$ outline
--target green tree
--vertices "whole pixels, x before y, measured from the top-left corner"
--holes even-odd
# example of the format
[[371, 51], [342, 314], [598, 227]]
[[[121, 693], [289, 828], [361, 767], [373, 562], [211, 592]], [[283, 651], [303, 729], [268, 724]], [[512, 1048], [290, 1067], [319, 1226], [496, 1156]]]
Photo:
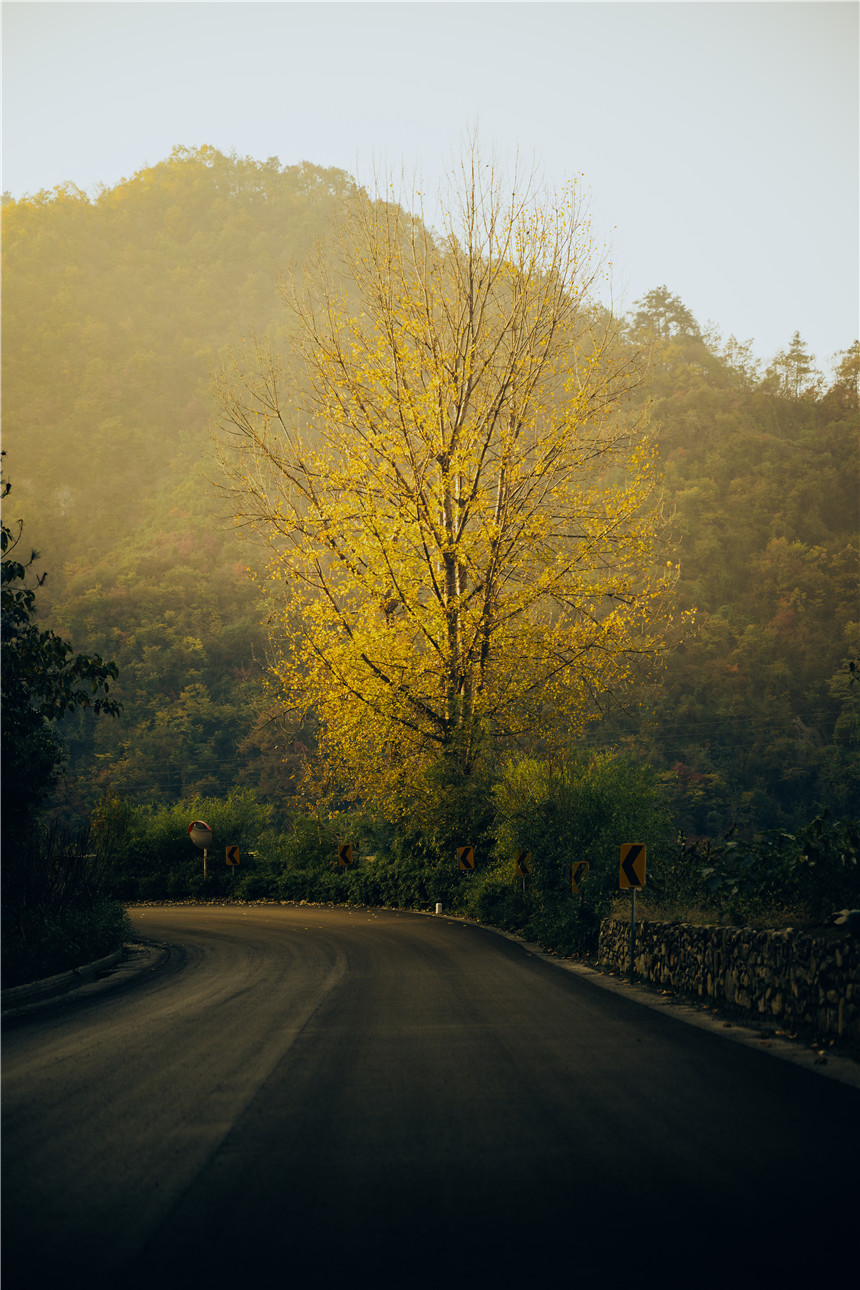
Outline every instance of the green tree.
[[688, 335], [698, 338], [700, 334], [699, 325], [685, 303], [665, 286], [657, 286], [635, 303], [636, 312], [630, 321], [630, 329], [634, 333], [645, 333], [664, 341], [673, 335]]
[[767, 371], [767, 377], [777, 390], [786, 397], [797, 400], [803, 397], [815, 397], [820, 390], [822, 381], [821, 373], [814, 367], [815, 359], [808, 351], [799, 331], [795, 331], [788, 349], [778, 353]]
[[836, 355], [840, 360], [836, 368], [833, 384], [827, 392], [824, 401], [833, 407], [834, 411], [856, 412], [860, 403], [860, 341], [855, 341], [850, 348]]
[[[33, 621], [37, 588], [45, 582], [45, 574], [28, 583], [28, 572], [39, 554], [34, 550], [25, 562], [15, 557], [21, 538], [21, 523], [15, 532], [2, 522], [2, 732], [2, 835], [5, 855], [13, 855], [46, 804], [63, 758], [63, 747], [54, 724], [66, 714], [81, 709], [117, 716], [120, 710], [118, 702], [107, 697], [112, 682], [117, 678], [117, 666], [96, 655], [75, 654], [71, 645], [51, 630], [41, 630]], [[2, 482], [2, 499], [6, 498], [12, 485]]]
[[675, 336], [698, 338], [702, 335], [699, 326], [691, 312], [678, 297], [669, 292], [667, 286], [663, 285], [650, 291], [635, 304], [636, 311], [630, 321], [630, 330], [635, 335], [643, 335], [662, 340]]

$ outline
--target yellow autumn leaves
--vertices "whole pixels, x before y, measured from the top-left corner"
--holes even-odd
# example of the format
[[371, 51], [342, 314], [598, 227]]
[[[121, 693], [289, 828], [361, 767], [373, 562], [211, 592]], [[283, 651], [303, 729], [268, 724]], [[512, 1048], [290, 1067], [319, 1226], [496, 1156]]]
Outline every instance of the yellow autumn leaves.
[[359, 192], [340, 233], [341, 278], [333, 279], [333, 252], [321, 252], [306, 278], [284, 287], [292, 329], [290, 349], [281, 355], [257, 343], [220, 379], [221, 439], [239, 514], [271, 540], [273, 568], [285, 597], [277, 619], [279, 681], [292, 702], [318, 714], [323, 754], [349, 792], [390, 806], [408, 792], [427, 760], [450, 753], [466, 771], [497, 740], [566, 740], [594, 710], [594, 698], [626, 684], [633, 659], [659, 648], [659, 623], [673, 574], [660, 548], [657, 465], [643, 429], [627, 418], [624, 397], [641, 376], [618, 341], [614, 320], [589, 297], [600, 265], [590, 246], [575, 192], [563, 210], [528, 189], [513, 192], [467, 156], [455, 202], [438, 233], [386, 202]]

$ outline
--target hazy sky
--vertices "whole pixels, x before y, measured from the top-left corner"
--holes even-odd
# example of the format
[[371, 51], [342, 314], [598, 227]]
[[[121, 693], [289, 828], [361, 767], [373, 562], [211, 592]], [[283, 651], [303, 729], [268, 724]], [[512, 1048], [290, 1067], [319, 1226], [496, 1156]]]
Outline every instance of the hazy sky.
[[3, 0], [2, 187], [18, 197], [71, 180], [89, 193], [166, 158], [177, 143], [342, 168], [367, 181], [375, 159], [422, 170], [427, 187], [436, 182], [476, 122], [485, 146], [538, 157], [549, 185], [582, 173], [601, 235], [611, 241], [616, 287], [627, 304], [664, 282], [698, 318], [753, 344], [758, 355], [768, 360], [799, 329], [822, 366], [858, 336], [858, 119], [858, 6], [857, 2], [631, 2], [387, 3], [54, 2]]

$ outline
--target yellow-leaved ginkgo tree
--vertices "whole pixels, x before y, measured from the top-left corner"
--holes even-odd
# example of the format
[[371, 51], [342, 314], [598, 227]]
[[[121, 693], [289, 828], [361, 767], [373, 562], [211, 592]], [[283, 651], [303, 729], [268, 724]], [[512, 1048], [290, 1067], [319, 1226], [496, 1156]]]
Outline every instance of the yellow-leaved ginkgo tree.
[[574, 735], [602, 695], [625, 684], [634, 659], [657, 650], [671, 572], [660, 552], [659, 485], [652, 443], [624, 403], [641, 373], [619, 342], [617, 325], [592, 294], [605, 271], [574, 183], [562, 196], [547, 196], [531, 181], [509, 184], [471, 148], [456, 173], [453, 201], [429, 228], [419, 198], [411, 216], [390, 192], [355, 191], [332, 249], [320, 249], [310, 269], [283, 282], [292, 338], [281, 350], [256, 339], [221, 373], [219, 435], [240, 515], [273, 543], [269, 588], [284, 593], [276, 620], [278, 680], [286, 702], [317, 715], [321, 755], [349, 792], [389, 809], [408, 799], [429, 762], [447, 758], [466, 774], [501, 741], [524, 738], [545, 747]]

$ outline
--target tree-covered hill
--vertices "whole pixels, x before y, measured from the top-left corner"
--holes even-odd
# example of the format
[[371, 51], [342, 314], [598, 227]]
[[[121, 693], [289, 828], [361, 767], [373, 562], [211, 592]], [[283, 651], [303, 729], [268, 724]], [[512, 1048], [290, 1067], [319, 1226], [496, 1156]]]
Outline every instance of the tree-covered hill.
[[50, 575], [40, 599], [43, 614], [77, 641], [94, 641], [121, 666], [117, 691], [126, 715], [111, 733], [83, 721], [65, 723], [71, 754], [69, 802], [81, 805], [106, 788], [164, 800], [183, 792], [219, 790], [242, 776], [248, 758], [238, 752], [255, 720], [265, 650], [257, 597], [248, 574], [253, 557], [213, 495], [208, 433], [213, 371], [242, 336], [277, 323], [278, 279], [285, 265], [300, 265], [355, 186], [343, 172], [230, 157], [207, 148], [176, 148], [169, 159], [92, 198], [70, 186], [4, 205], [3, 430], [15, 506]]
[[[84, 651], [117, 661], [123, 719], [96, 725], [80, 713], [65, 724], [71, 754], [65, 805], [82, 808], [108, 789], [141, 801], [165, 801], [251, 783], [281, 801], [313, 735], [273, 719], [262, 690], [266, 645], [260, 597], [251, 575], [256, 549], [240, 538], [211, 487], [212, 373], [244, 335], [278, 329], [282, 314], [276, 283], [285, 264], [302, 264], [313, 242], [338, 216], [356, 186], [344, 172], [176, 148], [169, 159], [91, 197], [70, 186], [3, 205], [3, 432], [15, 508], [50, 575], [40, 600], [45, 622]], [[610, 714], [593, 738], [618, 743], [658, 765], [675, 793], [679, 822], [692, 833], [713, 833], [733, 822], [762, 826], [804, 819], [826, 806], [838, 814], [860, 814], [856, 774], [860, 713], [857, 566], [858, 345], [845, 351], [835, 379], [825, 389], [797, 334], [762, 373], [745, 347], [704, 334], [680, 301], [661, 288], [645, 298], [627, 320], [627, 343], [652, 354], [647, 398], [663, 461], [675, 546], [666, 556], [681, 563], [680, 608], [697, 610], [698, 630], [669, 657], [658, 688], [642, 687], [627, 713]]]
[[38, 520], [40, 546], [51, 569], [72, 560], [96, 561], [148, 519], [147, 509], [166, 484], [193, 472], [204, 489], [201, 455], [210, 417], [210, 374], [228, 346], [253, 327], [264, 329], [278, 316], [278, 275], [287, 263], [300, 263], [354, 185], [344, 173], [307, 164], [282, 168], [276, 159], [261, 163], [204, 149], [176, 148], [170, 158], [91, 198], [69, 185], [3, 206], [3, 355], [4, 434], [19, 507]]
[[798, 334], [762, 375], [745, 347], [704, 336], [682, 305], [663, 289], [650, 293], [631, 322], [631, 338], [652, 343], [651, 414], [660, 445], [681, 564], [680, 607], [697, 611], [698, 629], [670, 658], [649, 732], [637, 721], [631, 743], [663, 764], [687, 829], [707, 835], [731, 822], [769, 826], [808, 817], [821, 809], [855, 816], [860, 808], [857, 758], [860, 729], [860, 688], [851, 665], [860, 655], [858, 584], [858, 393], [860, 344], [842, 354], [832, 384], [825, 390]]

